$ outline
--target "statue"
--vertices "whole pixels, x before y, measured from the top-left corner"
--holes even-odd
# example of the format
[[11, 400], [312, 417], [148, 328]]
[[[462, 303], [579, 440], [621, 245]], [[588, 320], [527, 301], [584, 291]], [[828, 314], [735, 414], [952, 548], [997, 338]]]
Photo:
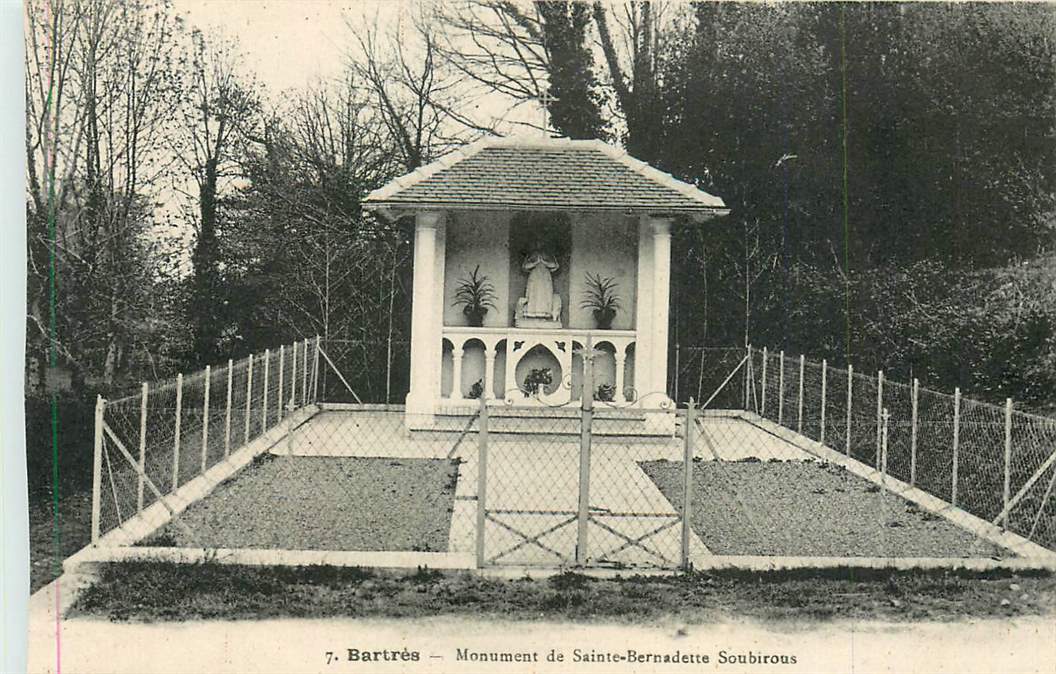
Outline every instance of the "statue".
[[536, 239], [530, 252], [526, 255], [521, 269], [528, 274], [525, 297], [519, 298], [515, 315], [515, 326], [520, 327], [560, 328], [562, 303], [560, 295], [554, 292], [553, 275], [561, 268], [553, 254], [546, 251], [541, 239]]

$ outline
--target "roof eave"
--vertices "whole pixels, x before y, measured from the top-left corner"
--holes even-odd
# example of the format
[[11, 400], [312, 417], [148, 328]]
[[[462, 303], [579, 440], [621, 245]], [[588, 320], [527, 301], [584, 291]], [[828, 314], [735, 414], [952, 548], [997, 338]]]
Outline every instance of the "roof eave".
[[731, 209], [724, 207], [707, 206], [691, 207], [665, 207], [592, 204], [578, 205], [555, 204], [542, 206], [535, 204], [499, 204], [487, 202], [409, 202], [382, 200], [369, 200], [362, 203], [363, 208], [379, 215], [390, 221], [395, 221], [401, 217], [419, 212], [444, 210], [457, 211], [514, 211], [537, 212], [541, 211], [618, 213], [633, 216], [647, 215], [664, 216], [685, 216], [697, 224], [728, 215]]

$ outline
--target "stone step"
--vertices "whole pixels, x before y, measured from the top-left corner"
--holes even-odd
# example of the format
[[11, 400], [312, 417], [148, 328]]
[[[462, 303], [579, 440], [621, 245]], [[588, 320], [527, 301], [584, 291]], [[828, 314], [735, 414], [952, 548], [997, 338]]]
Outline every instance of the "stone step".
[[[560, 418], [564, 419], [571, 418], [580, 419], [582, 411], [578, 405], [554, 407], [522, 407], [502, 405], [492, 405], [488, 408], [490, 419], [509, 418], [532, 418], [547, 419]], [[617, 408], [601, 405], [594, 407], [594, 419], [606, 419], [636, 421], [644, 421], [646, 417], [645, 411], [635, 408]], [[438, 418], [462, 418], [467, 420], [478, 413], [477, 407], [466, 407], [441, 409], [434, 414]]]
[[[507, 416], [493, 415], [489, 416], [489, 434], [515, 436], [579, 436], [581, 432], [581, 421], [578, 414], [574, 416], [545, 416], [511, 415]], [[644, 416], [617, 418], [595, 417], [592, 424], [592, 435], [600, 437], [616, 438], [620, 437], [643, 438], [672, 438], [681, 426], [672, 419], [666, 423], [657, 424], [647, 423]], [[474, 434], [478, 428], [476, 420], [469, 416], [437, 415], [432, 428], [413, 431], [427, 434], [442, 433], [455, 434], [463, 432], [467, 429]]]

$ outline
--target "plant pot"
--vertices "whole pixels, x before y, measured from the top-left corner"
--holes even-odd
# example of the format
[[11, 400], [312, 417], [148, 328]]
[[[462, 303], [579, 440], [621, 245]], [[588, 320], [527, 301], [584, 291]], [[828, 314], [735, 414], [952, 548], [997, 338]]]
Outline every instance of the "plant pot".
[[606, 330], [611, 329], [612, 323], [616, 314], [615, 310], [611, 309], [595, 309], [593, 315], [598, 329]]
[[476, 309], [476, 310], [468, 308], [464, 311], [469, 327], [482, 327], [484, 318], [487, 312], [487, 308]]

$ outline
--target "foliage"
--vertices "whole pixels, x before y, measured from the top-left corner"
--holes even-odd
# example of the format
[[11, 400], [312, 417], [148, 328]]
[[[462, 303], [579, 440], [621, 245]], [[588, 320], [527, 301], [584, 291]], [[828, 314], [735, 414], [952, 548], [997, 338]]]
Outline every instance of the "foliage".
[[[410, 231], [364, 214], [359, 201], [367, 192], [471, 138], [497, 129], [498, 119], [477, 119], [475, 97], [495, 91], [517, 105], [550, 92], [553, 123], [564, 135], [614, 137], [641, 159], [724, 198], [733, 213], [704, 227], [681, 223], [674, 228], [671, 342], [686, 345], [754, 342], [922, 374], [930, 384], [992, 397], [1010, 395], [1035, 405], [1052, 404], [1055, 367], [1051, 278], [1032, 271], [1051, 255], [1056, 227], [1056, 73], [1053, 68], [1056, 7], [1044, 4], [780, 3], [507, 3], [461, 0], [436, 6], [442, 22], [417, 10], [393, 29], [350, 21], [352, 61], [340, 81], [305, 86], [272, 105], [240, 66], [237, 44], [185, 28], [169, 0], [31, 2], [26, 7], [28, 358], [73, 370], [76, 389], [99, 383], [111, 388], [310, 334], [342, 339], [363, 387], [390, 394], [406, 384], [378, 364], [403, 357], [409, 327]], [[187, 191], [183, 212], [158, 206]]]
[[525, 397], [537, 396], [544, 391], [546, 387], [552, 384], [553, 378], [550, 368], [534, 368], [526, 375], [522, 389]]
[[[563, 135], [573, 138], [605, 138], [608, 134], [608, 122], [604, 114], [606, 96], [596, 74], [591, 39], [592, 8], [588, 3], [563, 0], [542, 0], [522, 5], [510, 2], [496, 3], [485, 0], [457, 0], [439, 8], [436, 24], [442, 26], [443, 38], [439, 43], [439, 52], [445, 62], [490, 93], [509, 98], [517, 105], [527, 101], [541, 101], [545, 94], [552, 97], [546, 105], [550, 114], [550, 124]], [[541, 129], [535, 122], [523, 122], [528, 126]]]
[[459, 280], [456, 287], [454, 306], [463, 306], [463, 313], [468, 316], [473, 315], [483, 316], [490, 309], [494, 309], [497, 297], [494, 288], [487, 275], [478, 273], [481, 266], [477, 265], [470, 275]]
[[472, 384], [468, 393], [467, 398], [470, 399], [478, 399], [482, 397], [484, 390], [483, 379], [479, 379]]
[[181, 131], [173, 144], [174, 155], [197, 188], [184, 219], [194, 227], [195, 239], [192, 254], [193, 275], [191, 279], [188, 313], [192, 323], [193, 353], [200, 366], [216, 362], [225, 320], [225, 280], [222, 276], [220, 253], [223, 211], [221, 200], [231, 181], [241, 176], [238, 165], [246, 139], [254, 134], [259, 121], [260, 103], [254, 82], [239, 74], [239, 55], [236, 44], [214, 36], [209, 42], [199, 30], [191, 33], [193, 48], [187, 79]]
[[603, 383], [598, 386], [595, 397], [598, 401], [611, 402], [615, 400], [615, 386], [608, 383]]
[[614, 312], [620, 309], [620, 298], [615, 292], [619, 284], [611, 277], [604, 277], [596, 273], [586, 273], [585, 286], [581, 307], [598, 312]]
[[[332, 86], [313, 89], [291, 99], [287, 113], [267, 119], [260, 140], [249, 147], [240, 167], [248, 182], [227, 199], [221, 254], [231, 301], [225, 309], [229, 321], [220, 348], [228, 352], [246, 352], [307, 335], [371, 345], [370, 349], [330, 355], [343, 358], [355, 352], [355, 362], [384, 363], [390, 340], [400, 343], [409, 328], [407, 305], [409, 247], [406, 230], [380, 221], [361, 210], [360, 198], [399, 171], [399, 164], [385, 148], [383, 122], [366, 114], [371, 94], [351, 77]], [[373, 377], [385, 377], [384, 368], [369, 368]]]
[[940, 263], [924, 261], [907, 267], [849, 273], [806, 265], [796, 265], [779, 292], [756, 296], [759, 303], [752, 335], [757, 343], [838, 363], [850, 360], [860, 372], [882, 369], [893, 379], [921, 378], [922, 384], [942, 391], [960, 387], [966, 395], [998, 402], [1009, 396], [1032, 408], [1045, 409], [1053, 404], [1052, 391], [1056, 390], [1056, 293], [1056, 261], [1049, 258], [1003, 270], [951, 271]]
[[743, 228], [757, 223], [765, 251], [787, 258], [836, 263], [846, 269], [908, 263], [931, 257], [958, 266], [1002, 263], [1016, 255], [1031, 255], [1052, 242], [1056, 189], [1056, 72], [1051, 67], [1054, 45], [1045, 36], [1056, 30], [1056, 8], [1003, 5], [942, 6], [884, 3], [855, 5], [816, 3], [701, 3], [695, 7], [696, 19], [680, 38], [684, 58], [665, 61], [665, 138], [657, 157], [665, 168], [721, 195], [734, 211], [715, 244], [744, 251]]
[[26, 3], [26, 48], [25, 71], [28, 248], [27, 355], [43, 370], [46, 365], [71, 369], [75, 388], [98, 382], [113, 387], [132, 372], [142, 376], [164, 366], [180, 342], [171, 305], [174, 265], [159, 241], [165, 222], [153, 206], [164, 186], [162, 167], [168, 163], [171, 111], [180, 97], [178, 41], [181, 31], [167, 0], [46, 3], [34, 0]]

